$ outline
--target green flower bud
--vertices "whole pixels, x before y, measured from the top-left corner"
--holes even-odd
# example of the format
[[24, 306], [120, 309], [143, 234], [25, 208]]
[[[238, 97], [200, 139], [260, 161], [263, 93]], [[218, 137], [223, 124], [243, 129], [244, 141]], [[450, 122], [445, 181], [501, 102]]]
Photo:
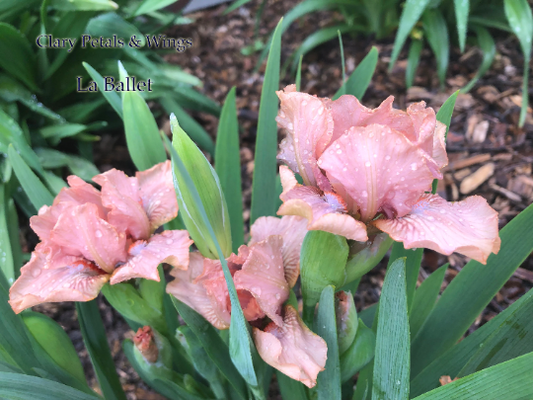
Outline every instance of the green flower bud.
[[35, 340], [57, 365], [72, 376], [81, 382], [86, 383], [84, 371], [75, 349], [70, 339], [62, 327], [49, 317], [39, 313], [28, 311], [21, 314], [24, 323]]
[[346, 279], [344, 283], [345, 285], [361, 277], [377, 265], [383, 258], [394, 241], [385, 233], [381, 233], [372, 237], [371, 236], [367, 242], [353, 242], [350, 247], [350, 256], [346, 266]]
[[353, 296], [350, 292], [339, 291], [341, 292], [336, 293], [336, 314], [338, 338], [339, 355], [342, 355], [352, 344], [356, 336], [358, 325], [358, 318]]
[[[173, 137], [173, 145], [176, 151], [190, 175], [197, 190], [217, 240], [225, 257], [229, 257], [232, 251], [232, 244], [230, 222], [226, 201], [216, 172], [200, 150], [179, 125], [173, 113], [170, 118]], [[175, 174], [176, 188], [180, 213], [191, 237], [202, 254], [207, 258], [218, 259], [216, 248], [207, 228], [203, 222], [198, 210], [187, 190], [186, 183], [182, 182], [179, 174]]]

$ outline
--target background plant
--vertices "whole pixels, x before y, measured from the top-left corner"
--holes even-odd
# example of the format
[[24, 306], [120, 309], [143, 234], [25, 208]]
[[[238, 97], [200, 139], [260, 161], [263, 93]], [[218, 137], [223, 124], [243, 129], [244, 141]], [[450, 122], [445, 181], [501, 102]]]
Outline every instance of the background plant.
[[[522, 92], [522, 105], [519, 123], [520, 127], [524, 125], [528, 104], [529, 63], [533, 38], [533, 19], [530, 4], [525, 0], [486, 1], [478, 0], [379, 0], [375, 1], [361, 0], [354, 1], [338, 0], [304, 0], [285, 15], [282, 27], [284, 33], [292, 23], [308, 13], [328, 10], [336, 12], [342, 19], [320, 29], [307, 37], [286, 63], [291, 66], [291, 71], [295, 71], [299, 58], [314, 48], [335, 38], [338, 31], [342, 34], [373, 36], [378, 40], [388, 38], [395, 32], [394, 46], [391, 57], [389, 71], [393, 68], [401, 51], [409, 38], [409, 46], [406, 71], [406, 86], [409, 87], [413, 84], [423, 47], [428, 44], [434, 55], [439, 79], [443, 88], [449, 63], [450, 46], [457, 45], [463, 53], [467, 42], [477, 46], [482, 54], [482, 60], [477, 73], [461, 92], [468, 92], [488, 70], [493, 62], [496, 52], [496, 47], [493, 35], [500, 31], [512, 33], [517, 37], [524, 57], [524, 70]], [[250, 1], [240, 0], [233, 3], [226, 12], [230, 12]], [[260, 66], [268, 51], [268, 46], [264, 46], [259, 61]], [[261, 7], [256, 18], [260, 18]]]

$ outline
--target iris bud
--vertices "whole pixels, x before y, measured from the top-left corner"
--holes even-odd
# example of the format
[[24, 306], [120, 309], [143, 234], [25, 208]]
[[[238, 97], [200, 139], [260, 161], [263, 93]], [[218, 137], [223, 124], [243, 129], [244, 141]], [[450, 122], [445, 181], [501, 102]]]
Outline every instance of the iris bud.
[[338, 338], [339, 355], [342, 355], [352, 344], [356, 336], [358, 325], [358, 318], [353, 296], [350, 292], [339, 291], [336, 295], [336, 314]]

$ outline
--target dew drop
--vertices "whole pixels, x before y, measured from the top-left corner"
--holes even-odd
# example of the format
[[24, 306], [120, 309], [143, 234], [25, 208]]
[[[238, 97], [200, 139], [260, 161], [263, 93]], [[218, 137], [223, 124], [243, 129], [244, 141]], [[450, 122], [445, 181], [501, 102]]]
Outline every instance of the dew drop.
[[41, 270], [38, 268], [34, 268], [36, 269], [33, 269], [31, 273], [34, 278], [38, 277], [41, 273]]
[[102, 236], [102, 232], [100, 230], [96, 230], [95, 232], [95, 236], [98, 238], [101, 238]]
[[167, 239], [166, 242], [167, 245], [169, 245], [173, 243], [173, 239]]
[[365, 161], [365, 166], [368, 167], [372, 166], [371, 165], [371, 164], [368, 160], [366, 163]]

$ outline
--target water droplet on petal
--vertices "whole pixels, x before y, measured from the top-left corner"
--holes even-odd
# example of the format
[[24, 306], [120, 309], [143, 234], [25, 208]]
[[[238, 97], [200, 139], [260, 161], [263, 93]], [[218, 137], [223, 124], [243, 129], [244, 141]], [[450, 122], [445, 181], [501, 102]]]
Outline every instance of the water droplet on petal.
[[101, 238], [102, 236], [102, 232], [100, 230], [96, 230], [95, 232], [95, 236], [98, 238]]
[[366, 163], [365, 161], [365, 166], [368, 167], [372, 166], [371, 165], [371, 164], [368, 160]]

